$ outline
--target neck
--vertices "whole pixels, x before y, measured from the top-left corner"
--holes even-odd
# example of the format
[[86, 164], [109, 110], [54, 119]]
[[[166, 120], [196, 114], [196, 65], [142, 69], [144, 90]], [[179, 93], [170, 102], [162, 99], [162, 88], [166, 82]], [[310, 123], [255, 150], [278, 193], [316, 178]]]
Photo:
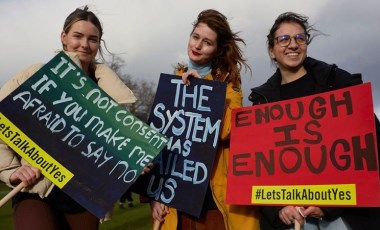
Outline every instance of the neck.
[[298, 79], [302, 77], [307, 73], [306, 69], [302, 66], [302, 67], [296, 70], [288, 70], [290, 69], [284, 70], [280, 69], [281, 77], [281, 84], [284, 84], [289, 83]]
[[195, 63], [190, 60], [189, 63], [189, 70], [195, 69], [198, 73], [199, 74], [203, 77], [208, 74], [211, 73], [211, 62], [203, 64], [200, 65]]
[[82, 69], [89, 77], [90, 72], [89, 69], [90, 69], [89, 64], [83, 64], [82, 62]]

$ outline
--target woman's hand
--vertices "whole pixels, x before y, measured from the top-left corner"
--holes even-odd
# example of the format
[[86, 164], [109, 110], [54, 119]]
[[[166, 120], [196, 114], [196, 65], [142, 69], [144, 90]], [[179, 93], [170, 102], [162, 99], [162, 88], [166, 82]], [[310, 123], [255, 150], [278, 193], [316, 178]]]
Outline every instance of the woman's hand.
[[306, 216], [303, 212], [303, 216], [301, 215], [302, 213], [303, 208], [301, 207], [302, 208], [291, 206], [286, 206], [279, 211], [279, 217], [282, 222], [287, 225], [291, 225], [294, 224], [295, 219], [301, 226], [304, 225], [304, 217], [306, 217]]
[[314, 217], [315, 218], [319, 219], [323, 217], [324, 215], [324, 213], [321, 208], [312, 206], [309, 206], [311, 207], [306, 208], [304, 212], [302, 213], [306, 216]]
[[41, 174], [40, 170], [34, 167], [27, 165], [23, 165], [17, 169], [14, 173], [12, 173], [9, 180], [12, 185], [16, 185], [22, 182], [27, 186], [30, 186], [35, 184], [39, 178], [40, 178]]
[[189, 86], [190, 84], [190, 78], [193, 77], [201, 78], [201, 77], [196, 70], [191, 70], [187, 72], [182, 74], [182, 78], [183, 82], [186, 86]]
[[151, 204], [152, 215], [153, 219], [160, 221], [158, 222], [162, 222], [164, 221], [164, 217], [168, 214], [169, 214], [169, 210], [168, 207], [163, 204], [156, 201], [151, 201], [150, 206]]
[[153, 167], [153, 163], [148, 163], [148, 165], [144, 167], [142, 173], [141, 171], [141, 175], [144, 175], [150, 172]]

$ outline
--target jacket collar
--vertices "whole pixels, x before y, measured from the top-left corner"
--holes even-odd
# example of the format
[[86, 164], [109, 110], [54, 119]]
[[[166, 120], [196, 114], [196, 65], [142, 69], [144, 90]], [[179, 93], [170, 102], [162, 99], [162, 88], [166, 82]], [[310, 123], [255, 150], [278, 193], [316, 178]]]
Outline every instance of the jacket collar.
[[[281, 75], [279, 69], [277, 68], [276, 72], [269, 78], [267, 82], [260, 86], [251, 89], [251, 93], [248, 99], [255, 104], [259, 104], [276, 101], [280, 100], [280, 93]], [[314, 59], [310, 57], [306, 57], [303, 64], [308, 73], [311, 74], [317, 86], [323, 86], [327, 84], [331, 75], [332, 71], [336, 68], [336, 65], [331, 65], [321, 61]]]

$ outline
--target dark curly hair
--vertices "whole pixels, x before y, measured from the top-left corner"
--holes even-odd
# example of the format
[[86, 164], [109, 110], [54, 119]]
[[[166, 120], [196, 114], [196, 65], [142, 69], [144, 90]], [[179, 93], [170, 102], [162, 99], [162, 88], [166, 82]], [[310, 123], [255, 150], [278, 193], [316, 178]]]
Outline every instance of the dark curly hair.
[[309, 35], [308, 36], [308, 39], [307, 44], [311, 44], [310, 43], [316, 35], [316, 34], [311, 35], [311, 32], [320, 32], [314, 28], [313, 29], [313, 25], [310, 25], [308, 21], [309, 17], [299, 14], [292, 12], [286, 12], [278, 16], [270, 30], [269, 34], [267, 36], [267, 41], [268, 49], [274, 47], [275, 34], [276, 32], [283, 23], [295, 23], [300, 25], [304, 30], [305, 34]]

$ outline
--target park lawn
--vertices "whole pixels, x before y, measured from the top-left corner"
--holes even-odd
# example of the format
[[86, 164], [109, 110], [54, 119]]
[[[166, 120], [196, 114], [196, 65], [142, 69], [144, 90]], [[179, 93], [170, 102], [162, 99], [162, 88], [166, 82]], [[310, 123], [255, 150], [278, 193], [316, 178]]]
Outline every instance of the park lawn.
[[[111, 221], [107, 221], [101, 224], [99, 230], [148, 230], [152, 228], [151, 223], [151, 217], [149, 204], [141, 204], [139, 201], [138, 195], [133, 193], [134, 203], [134, 208], [127, 207], [124, 209], [119, 208], [118, 204], [116, 204], [114, 209], [113, 218]], [[0, 230], [12, 230], [12, 217], [11, 202], [9, 201], [2, 207], [0, 207]], [[0, 198], [4, 197], [6, 193], [10, 191], [10, 189], [0, 182]]]
[[134, 208], [127, 207], [124, 209], [119, 208], [119, 204], [115, 204], [115, 206], [112, 220], [104, 222], [100, 226], [100, 230], [147, 230], [152, 229], [151, 213], [150, 209], [150, 205], [146, 203], [140, 203], [138, 196], [132, 192], [134, 201]]
[[[12, 229], [12, 217], [11, 202], [7, 202], [4, 206], [0, 207], [0, 229], [9, 230], [7, 229]], [[0, 198], [2, 198], [11, 190], [1, 182], [0, 183]]]

